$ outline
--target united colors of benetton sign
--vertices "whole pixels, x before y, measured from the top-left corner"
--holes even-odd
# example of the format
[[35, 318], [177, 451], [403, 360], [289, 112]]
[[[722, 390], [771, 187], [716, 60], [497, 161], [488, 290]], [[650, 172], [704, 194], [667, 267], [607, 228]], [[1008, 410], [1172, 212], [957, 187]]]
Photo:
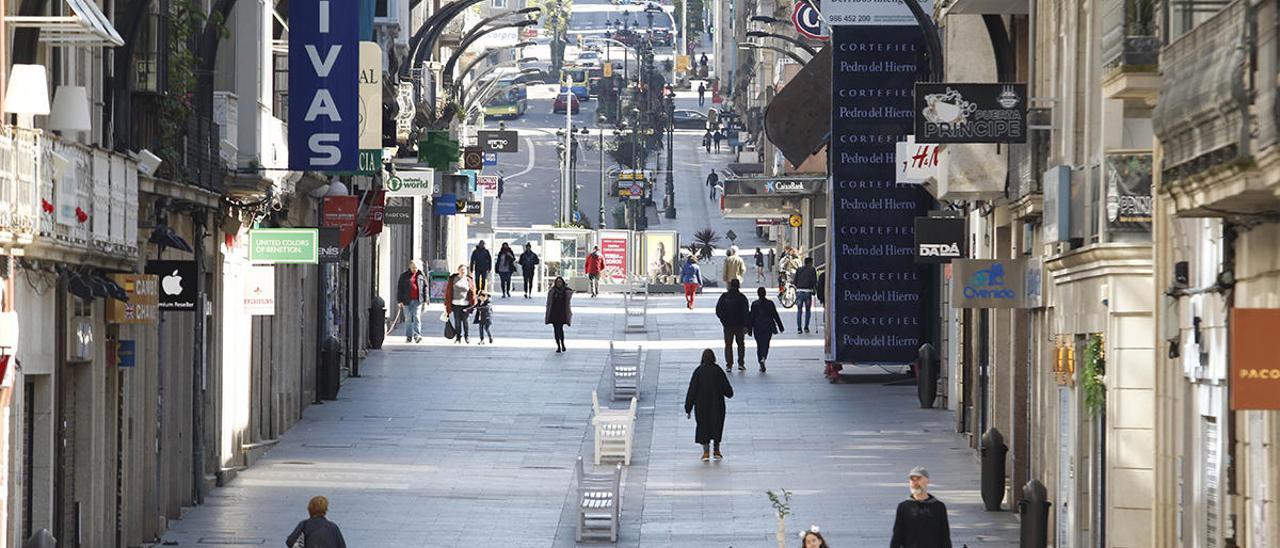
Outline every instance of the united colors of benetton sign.
[[359, 133], [359, 79], [358, 18], [350, 15], [358, 11], [358, 0], [317, 0], [290, 4], [289, 17], [289, 168], [298, 171], [355, 171], [358, 167]]

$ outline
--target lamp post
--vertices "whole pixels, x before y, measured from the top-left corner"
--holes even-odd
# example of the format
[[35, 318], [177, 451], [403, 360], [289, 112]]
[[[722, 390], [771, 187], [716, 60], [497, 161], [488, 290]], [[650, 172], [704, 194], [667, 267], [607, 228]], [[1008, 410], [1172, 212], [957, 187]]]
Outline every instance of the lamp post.
[[599, 133], [599, 183], [600, 195], [599, 199], [598, 226], [602, 229], [606, 227], [605, 212], [605, 198], [606, 194], [605, 177], [604, 150], [604, 133], [607, 122], [607, 118], [602, 115], [597, 118], [597, 129]]
[[448, 59], [441, 72], [441, 78], [448, 84], [453, 84], [453, 71], [462, 54], [481, 37], [496, 31], [509, 28], [521, 28], [538, 24], [536, 19], [526, 19], [518, 21], [496, 25], [484, 28], [478, 26], [474, 29], [462, 40], [452, 56]]
[[760, 50], [770, 50], [785, 55], [791, 59], [802, 65], [807, 64], [808, 60], [805, 59], [791, 50], [783, 49], [778, 47], [748, 42], [740, 42], [738, 46], [745, 48]]
[[803, 49], [812, 56], [818, 52], [811, 46], [795, 38], [789, 36], [781, 35], [759, 30], [753, 30], [746, 33], [746, 37], [759, 38], [776, 38], [793, 44]]
[[665, 216], [669, 219], [676, 219], [676, 209], [674, 203], [674, 190], [673, 167], [675, 127], [674, 124], [674, 113], [675, 109], [674, 92], [666, 97], [666, 103], [667, 119], [669, 130], [667, 142], [667, 165], [665, 201]]

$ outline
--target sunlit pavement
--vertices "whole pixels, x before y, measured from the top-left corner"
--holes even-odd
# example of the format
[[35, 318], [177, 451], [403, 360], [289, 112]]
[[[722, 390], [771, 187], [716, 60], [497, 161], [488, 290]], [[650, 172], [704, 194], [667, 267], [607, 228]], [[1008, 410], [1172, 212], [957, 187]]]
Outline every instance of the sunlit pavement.
[[723, 362], [721, 330], [712, 310], [717, 293], [700, 294], [695, 311], [685, 310], [682, 296], [654, 297], [646, 333], [623, 335], [620, 297], [575, 295], [574, 325], [568, 329], [568, 353], [554, 354], [550, 330], [542, 321], [544, 296], [495, 300], [494, 345], [459, 345], [440, 337], [439, 305], [423, 313], [428, 338], [408, 345], [398, 331], [362, 365], [362, 376], [344, 381], [339, 400], [305, 409], [304, 418], [259, 461], [172, 525], [164, 540], [187, 546], [238, 544], [278, 545], [304, 515], [307, 498], [321, 493], [330, 499], [330, 518], [341, 526], [350, 547], [487, 545], [541, 547], [574, 545], [573, 464], [578, 455], [591, 462], [590, 393], [595, 388], [606, 398], [611, 385], [604, 366], [608, 343], [646, 348], [633, 461], [624, 471], [621, 546], [773, 546], [776, 524], [765, 490], [789, 489], [795, 514], [788, 521], [788, 546], [797, 543], [796, 530], [817, 523], [833, 546], [887, 546], [895, 505], [906, 496], [905, 472], [916, 464], [930, 468], [936, 495], [949, 505], [955, 546], [1015, 546], [1015, 515], [983, 512], [978, 491], [978, 466], [946, 411], [919, 409], [913, 386], [885, 386], [885, 378], [866, 374], [861, 381], [830, 385], [822, 376], [822, 335], [796, 335], [794, 310], [781, 310], [788, 332], [776, 337], [767, 374], [756, 371], [753, 345], [747, 345], [749, 370], [730, 374], [737, 396], [728, 402], [723, 462], [703, 463], [682, 407], [688, 378], [702, 349], [712, 347]]

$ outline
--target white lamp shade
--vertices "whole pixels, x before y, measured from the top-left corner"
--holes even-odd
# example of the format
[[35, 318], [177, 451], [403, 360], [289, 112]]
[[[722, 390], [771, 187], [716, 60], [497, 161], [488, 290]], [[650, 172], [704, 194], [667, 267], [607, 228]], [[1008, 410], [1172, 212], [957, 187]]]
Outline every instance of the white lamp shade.
[[17, 353], [19, 341], [19, 325], [17, 312], [13, 311], [7, 312], [0, 312], [0, 346], [4, 349], [2, 353], [13, 355]]
[[25, 115], [46, 115], [50, 113], [47, 72], [43, 65], [14, 64], [12, 68], [5, 97], [4, 112]]
[[60, 86], [55, 91], [53, 103], [48, 124], [50, 130], [67, 131], [88, 131], [92, 130], [90, 107], [86, 86]]

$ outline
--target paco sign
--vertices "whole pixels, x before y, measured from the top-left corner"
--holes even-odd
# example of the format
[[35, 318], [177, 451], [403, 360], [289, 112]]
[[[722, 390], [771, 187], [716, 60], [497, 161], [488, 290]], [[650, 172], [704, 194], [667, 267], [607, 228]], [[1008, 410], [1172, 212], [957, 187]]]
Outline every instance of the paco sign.
[[294, 4], [289, 11], [289, 88], [290, 92], [289, 125], [289, 169], [297, 171], [353, 171], [358, 168], [359, 132], [359, 48], [358, 18], [348, 15], [359, 11], [358, 0], [318, 0]]
[[1252, 309], [1232, 308], [1230, 314], [1229, 345], [1230, 367], [1230, 409], [1235, 410], [1280, 410], [1280, 356], [1275, 351], [1274, 341], [1280, 326], [1280, 309]]

